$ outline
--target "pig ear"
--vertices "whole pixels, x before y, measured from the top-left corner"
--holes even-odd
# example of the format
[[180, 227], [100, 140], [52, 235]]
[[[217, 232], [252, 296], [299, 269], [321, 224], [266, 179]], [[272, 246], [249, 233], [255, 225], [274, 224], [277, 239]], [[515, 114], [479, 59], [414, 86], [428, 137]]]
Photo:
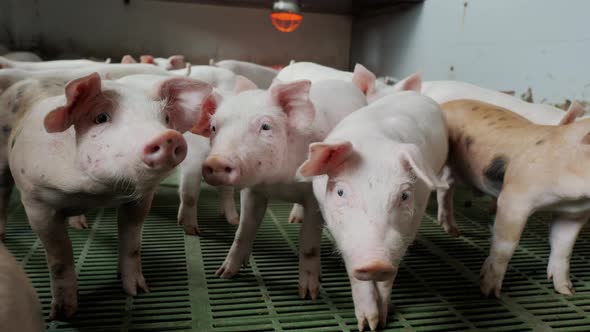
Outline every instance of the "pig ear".
[[151, 55], [141, 55], [140, 58], [140, 63], [151, 64], [156, 64], [155, 61], [154, 57]]
[[133, 56], [129, 55], [124, 55], [121, 61], [122, 64], [130, 64], [137, 63], [137, 62]]
[[439, 189], [449, 189], [448, 184], [440, 179], [425, 161], [422, 154], [417, 146], [413, 144], [402, 144], [401, 149], [401, 159], [400, 161], [403, 168], [406, 172], [413, 173], [425, 183], [430, 190]]
[[243, 76], [239, 75], [237, 75], [235, 84], [234, 89], [234, 93], [237, 94], [241, 93], [241, 92], [250, 90], [254, 90], [258, 89], [258, 88], [255, 83]]
[[402, 80], [394, 85], [395, 90], [400, 91], [412, 91], [421, 92], [422, 81], [421, 72], [417, 72], [413, 74]]
[[269, 88], [271, 96], [274, 103], [282, 108], [289, 120], [289, 125], [299, 130], [304, 130], [310, 125], [314, 118], [315, 114], [315, 109], [309, 98], [309, 91], [312, 83], [308, 80], [303, 80], [287, 83], [282, 83], [274, 84]]
[[63, 132], [78, 121], [79, 119], [90, 111], [89, 102], [101, 94], [101, 78], [96, 72], [89, 75], [72, 81], [67, 84], [65, 88], [65, 93], [67, 102], [65, 106], [59, 107], [50, 112], [45, 116], [44, 123], [45, 128], [48, 133]]
[[354, 68], [352, 80], [355, 85], [367, 96], [374, 94], [374, 90], [375, 86], [376, 76], [370, 71], [362, 65], [357, 63]]
[[183, 55], [174, 55], [169, 57], [170, 68], [173, 69], [181, 69], [185, 68], [186, 65], [185, 58]]
[[199, 116], [196, 122], [190, 130], [194, 134], [200, 135], [201, 136], [208, 137], [211, 135], [210, 126], [211, 117], [214, 115], [222, 99], [220, 95], [215, 92], [213, 92], [204, 99]]
[[165, 111], [169, 118], [169, 123], [170, 127], [182, 133], [188, 130], [191, 130], [198, 120], [206, 99], [212, 93], [212, 87], [207, 83], [186, 77], [175, 77], [162, 82], [157, 89], [157, 96], [162, 100], [166, 101]]
[[566, 113], [561, 120], [558, 125], [565, 125], [573, 123], [577, 117], [578, 117], [584, 113], [584, 109], [583, 105], [578, 102], [574, 100], [575, 101], [572, 101]]
[[216, 66], [216, 64], [215, 59], [211, 58], [209, 60], [209, 65], [212, 66]]
[[347, 141], [343, 142], [337, 143], [312, 143], [309, 148], [309, 153], [308, 158], [299, 168], [298, 173], [300, 176], [307, 177], [316, 176], [326, 174], [341, 164], [350, 156], [353, 151], [353, 147], [351, 143]]

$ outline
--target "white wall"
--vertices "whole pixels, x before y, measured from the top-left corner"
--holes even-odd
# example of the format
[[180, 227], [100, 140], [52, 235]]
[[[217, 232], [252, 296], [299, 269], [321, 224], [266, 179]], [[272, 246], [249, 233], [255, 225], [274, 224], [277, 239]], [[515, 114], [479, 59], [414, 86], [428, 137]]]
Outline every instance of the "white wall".
[[590, 0], [426, 0], [424, 4], [416, 6], [404, 11], [363, 18], [354, 22], [351, 61], [363, 63], [379, 73], [402, 77], [420, 69], [427, 80], [444, 79], [462, 80], [497, 89], [514, 90], [521, 92], [531, 87], [536, 101], [559, 102], [566, 98], [590, 99], [590, 29], [587, 22], [590, 11]]
[[280, 33], [270, 24], [270, 10], [198, 5], [188, 3], [141, 0], [131, 0], [130, 5], [125, 6], [122, 0], [54, 0], [48, 1], [26, 0], [0, 0], [0, 43], [11, 37], [21, 48], [39, 47], [47, 53], [77, 53], [84, 56], [119, 57], [126, 53], [135, 54], [152, 53], [158, 55], [184, 54], [194, 63], [207, 63], [210, 58], [222, 59], [229, 58], [249, 60], [265, 64], [286, 64], [292, 59], [313, 61], [340, 68], [347, 68], [349, 64], [351, 17], [343, 16], [306, 13], [299, 29], [291, 33]]

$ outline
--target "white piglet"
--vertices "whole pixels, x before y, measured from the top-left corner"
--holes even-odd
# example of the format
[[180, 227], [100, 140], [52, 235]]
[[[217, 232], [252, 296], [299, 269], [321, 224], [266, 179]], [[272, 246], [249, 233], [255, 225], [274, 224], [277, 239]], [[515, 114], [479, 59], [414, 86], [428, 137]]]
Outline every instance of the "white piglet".
[[256, 84], [259, 88], [266, 89], [271, 85], [273, 80], [277, 77], [278, 71], [272, 68], [245, 61], [229, 60], [223, 60], [216, 63], [212, 61], [211, 65], [217, 67], [227, 69], [238, 75], [241, 75], [247, 78]]
[[301, 297], [310, 296], [315, 299], [319, 293], [320, 261], [320, 245], [322, 221], [310, 184], [296, 182], [295, 175], [297, 168], [305, 159], [308, 145], [312, 142], [322, 140], [339, 121], [352, 112], [366, 105], [366, 100], [362, 92], [351, 83], [340, 81], [325, 81], [312, 84], [307, 80], [289, 83], [276, 82], [267, 90], [247, 90], [225, 100], [218, 96], [212, 95], [203, 102], [201, 116], [193, 132], [209, 137], [211, 141], [211, 153], [203, 165], [204, 180], [213, 185], [230, 185], [242, 188], [240, 222], [232, 247], [217, 274], [224, 278], [230, 278], [237, 274], [242, 266], [248, 262], [257, 230], [262, 222], [270, 197], [301, 204], [305, 211], [300, 235], [299, 258], [299, 288]]
[[367, 321], [371, 330], [386, 322], [392, 286], [401, 260], [417, 233], [431, 191], [438, 188], [449, 188], [438, 176], [446, 161], [448, 149], [447, 131], [443, 115], [437, 103], [414, 92], [401, 92], [387, 97], [355, 112], [340, 122], [324, 140], [310, 145], [308, 158], [299, 169], [299, 175], [313, 182], [313, 190], [327, 226], [343, 256], [350, 280], [359, 330], [363, 330]]
[[186, 101], [182, 95], [167, 95], [180, 91], [196, 91], [207, 94], [211, 92], [207, 84], [172, 77], [161, 85], [162, 91], [155, 100], [141, 91], [113, 81], [102, 81], [97, 72], [67, 83], [63, 94], [41, 100], [30, 107], [22, 109], [9, 140], [9, 165], [31, 227], [39, 237], [47, 253], [53, 298], [50, 318], [68, 318], [77, 311], [77, 285], [72, 248], [66, 228], [65, 217], [82, 214], [87, 209], [108, 206], [118, 206], [119, 270], [124, 290], [134, 296], [139, 289], [148, 290], [142, 273], [140, 251], [141, 229], [158, 185], [186, 156], [186, 143], [181, 133], [191, 128], [198, 110], [184, 107]]

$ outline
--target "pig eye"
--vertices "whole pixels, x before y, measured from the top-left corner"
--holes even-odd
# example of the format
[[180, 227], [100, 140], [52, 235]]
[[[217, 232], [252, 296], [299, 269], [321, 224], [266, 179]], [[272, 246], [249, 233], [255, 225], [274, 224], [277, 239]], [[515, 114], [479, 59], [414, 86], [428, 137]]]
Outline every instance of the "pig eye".
[[403, 201], [407, 201], [408, 200], [410, 196], [408, 192], [407, 191], [403, 191], [405, 192], [402, 192], [401, 196], [401, 200]]
[[338, 196], [343, 197], [344, 193], [344, 190], [342, 189], [338, 189], [337, 192]]
[[269, 124], [265, 123], [264, 122], [261, 126], [261, 129], [266, 131], [271, 129], [271, 126]]
[[94, 121], [97, 124], [101, 124], [106, 122], [109, 121], [110, 118], [108, 114], [104, 112], [97, 115]]

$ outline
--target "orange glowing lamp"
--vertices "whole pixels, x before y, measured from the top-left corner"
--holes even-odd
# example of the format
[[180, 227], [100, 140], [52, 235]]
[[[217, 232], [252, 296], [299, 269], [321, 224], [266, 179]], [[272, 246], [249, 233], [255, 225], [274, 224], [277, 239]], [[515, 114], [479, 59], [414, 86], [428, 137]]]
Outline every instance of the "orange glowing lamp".
[[278, 30], [282, 32], [291, 32], [297, 29], [300, 25], [303, 17], [300, 12], [299, 6], [295, 0], [279, 0], [274, 3], [272, 12], [270, 15], [273, 26]]

